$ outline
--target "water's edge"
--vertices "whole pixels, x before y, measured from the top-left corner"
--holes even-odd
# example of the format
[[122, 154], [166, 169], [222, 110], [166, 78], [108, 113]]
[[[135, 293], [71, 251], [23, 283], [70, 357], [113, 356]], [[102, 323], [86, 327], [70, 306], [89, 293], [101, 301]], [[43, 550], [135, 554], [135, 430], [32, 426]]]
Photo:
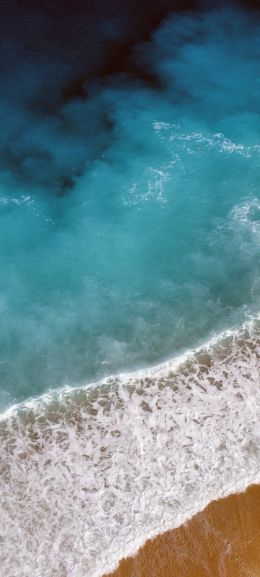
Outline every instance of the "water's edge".
[[[239, 329], [223, 334], [206, 345], [175, 360], [145, 371], [111, 378], [97, 387], [63, 390], [20, 406], [7, 413], [0, 423], [3, 498], [1, 511], [7, 546], [2, 568], [15, 574], [22, 563], [26, 561], [25, 577], [60, 577], [67, 572], [73, 577], [98, 577], [116, 567], [121, 558], [133, 555], [147, 539], [184, 523], [213, 500], [244, 489], [252, 483], [260, 483], [259, 461], [260, 457], [259, 427], [260, 411], [260, 321], [256, 317]], [[21, 531], [24, 539], [18, 539]]]
[[144, 546], [137, 552], [136, 556], [121, 560], [117, 570], [104, 577], [133, 577], [138, 574], [138, 577], [172, 577], [172, 575], [184, 577], [200, 577], [228, 575], [230, 577], [237, 577], [238, 574], [245, 577], [255, 571], [258, 575], [260, 564], [260, 485], [251, 485], [242, 493], [233, 493], [227, 497], [212, 501], [208, 506], [179, 528], [167, 531], [146, 542]]

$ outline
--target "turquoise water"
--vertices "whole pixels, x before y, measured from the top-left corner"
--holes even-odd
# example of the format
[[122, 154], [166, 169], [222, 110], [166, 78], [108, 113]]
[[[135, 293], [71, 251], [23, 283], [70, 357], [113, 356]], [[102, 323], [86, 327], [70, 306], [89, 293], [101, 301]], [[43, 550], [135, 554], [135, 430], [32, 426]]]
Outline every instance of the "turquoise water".
[[[39, 120], [31, 113], [18, 111], [14, 118], [12, 104], [7, 99], [2, 103], [6, 125], [17, 123], [22, 129], [23, 138], [9, 142], [20, 162], [18, 174], [2, 162], [0, 197], [0, 311], [0, 375], [2, 407], [42, 393], [50, 388], [90, 382], [109, 374], [157, 363], [199, 343], [225, 328], [241, 324], [245, 318], [259, 309], [260, 165], [259, 123], [260, 115], [259, 59], [260, 55], [260, 22], [251, 14], [235, 9], [168, 18], [155, 33], [151, 41], [136, 47], [131, 57], [136, 66], [153, 76], [152, 83], [122, 73], [92, 85], [87, 97], [64, 103], [56, 119]], [[70, 181], [70, 186], [61, 192], [59, 185], [61, 177]]]
[[233, 4], [227, 9], [219, 1], [212, 10], [205, 1], [185, 3], [172, 0], [131, 0], [125, 4], [122, 0], [65, 0], [61, 6], [49, 0], [20, 3], [10, 0], [1, 3], [0, 36], [4, 50], [0, 53], [0, 453], [0, 573], [8, 577], [21, 574], [25, 577], [99, 577], [114, 569], [121, 558], [134, 554], [147, 539], [181, 525], [211, 501], [260, 482], [259, 410], [260, 406], [260, 272], [259, 251], [260, 229], [260, 11]]

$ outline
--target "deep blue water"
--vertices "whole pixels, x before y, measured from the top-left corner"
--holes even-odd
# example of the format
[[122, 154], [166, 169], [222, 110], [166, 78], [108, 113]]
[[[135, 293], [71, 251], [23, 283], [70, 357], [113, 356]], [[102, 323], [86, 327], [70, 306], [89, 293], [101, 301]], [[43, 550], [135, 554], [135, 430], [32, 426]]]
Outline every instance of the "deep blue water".
[[[52, 63], [44, 63], [41, 77], [33, 58], [7, 75], [1, 102], [2, 126], [0, 201], [0, 368], [1, 406], [39, 394], [50, 388], [89, 382], [109, 374], [154, 364], [197, 344], [225, 328], [240, 324], [246, 316], [259, 310], [260, 166], [260, 74], [260, 21], [255, 13], [235, 8], [169, 15], [154, 32], [150, 41], [136, 43], [130, 52], [131, 72], [119, 71], [100, 80], [91, 80], [86, 91], [39, 113], [27, 96], [44, 87], [46, 68], [52, 70]], [[48, 93], [42, 93], [42, 103], [48, 103]], [[15, 86], [24, 88], [21, 97], [16, 93]], [[116, 25], [109, 33], [115, 35]]]

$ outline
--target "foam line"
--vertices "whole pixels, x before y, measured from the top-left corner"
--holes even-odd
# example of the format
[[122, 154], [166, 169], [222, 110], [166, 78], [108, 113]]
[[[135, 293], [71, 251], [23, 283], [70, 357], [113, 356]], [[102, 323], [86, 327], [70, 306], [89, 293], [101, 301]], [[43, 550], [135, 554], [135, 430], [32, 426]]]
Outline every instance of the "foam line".
[[64, 391], [58, 395], [12, 413], [1, 424], [2, 498], [1, 513], [2, 525], [5, 529], [5, 550], [2, 562], [4, 575], [17, 574], [22, 565], [25, 577], [61, 577], [65, 574], [75, 577], [97, 577], [115, 568], [121, 558], [133, 554], [150, 537], [181, 524], [214, 499], [244, 488], [251, 483], [259, 483], [260, 432], [259, 428], [260, 404], [259, 377], [260, 338], [259, 321], [255, 319], [238, 331], [231, 332], [171, 365], [132, 375], [119, 377], [96, 388]]
[[235, 339], [241, 334], [246, 331], [252, 332], [260, 319], [260, 313], [250, 317], [241, 327], [233, 328], [222, 331], [194, 347], [186, 350], [182, 353], [174, 356], [165, 361], [149, 367], [146, 367], [132, 371], [126, 371], [111, 375], [103, 379], [78, 386], [67, 385], [59, 388], [51, 389], [47, 392], [37, 397], [32, 398], [20, 403], [16, 403], [9, 407], [0, 414], [0, 422], [5, 420], [19, 412], [34, 409], [42, 405], [44, 406], [56, 401], [61, 402], [64, 397], [65, 401], [69, 395], [82, 391], [87, 393], [92, 390], [101, 388], [119, 381], [127, 383], [132, 380], [139, 380], [145, 378], [151, 379], [166, 376], [171, 372], [176, 370], [189, 360], [191, 360], [198, 354], [204, 351], [208, 351], [222, 345], [228, 339]]

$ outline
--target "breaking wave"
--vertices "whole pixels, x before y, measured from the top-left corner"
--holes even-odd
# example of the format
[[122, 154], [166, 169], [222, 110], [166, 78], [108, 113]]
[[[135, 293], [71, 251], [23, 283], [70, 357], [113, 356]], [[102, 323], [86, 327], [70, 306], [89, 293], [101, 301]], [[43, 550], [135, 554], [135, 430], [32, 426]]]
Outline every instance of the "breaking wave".
[[260, 408], [260, 321], [257, 317], [238, 330], [224, 333], [203, 346], [178, 358], [148, 370], [112, 377], [90, 388], [64, 389], [12, 409], [1, 416], [1, 471], [2, 483], [1, 518], [5, 544], [2, 565], [3, 574], [16, 575], [23, 566], [23, 577], [61, 577], [68, 574], [72, 577], [96, 577], [113, 569], [122, 557], [133, 553], [148, 538], [166, 529], [178, 526], [213, 499], [244, 488], [251, 483], [260, 482], [259, 460], [260, 456], [259, 428]]

